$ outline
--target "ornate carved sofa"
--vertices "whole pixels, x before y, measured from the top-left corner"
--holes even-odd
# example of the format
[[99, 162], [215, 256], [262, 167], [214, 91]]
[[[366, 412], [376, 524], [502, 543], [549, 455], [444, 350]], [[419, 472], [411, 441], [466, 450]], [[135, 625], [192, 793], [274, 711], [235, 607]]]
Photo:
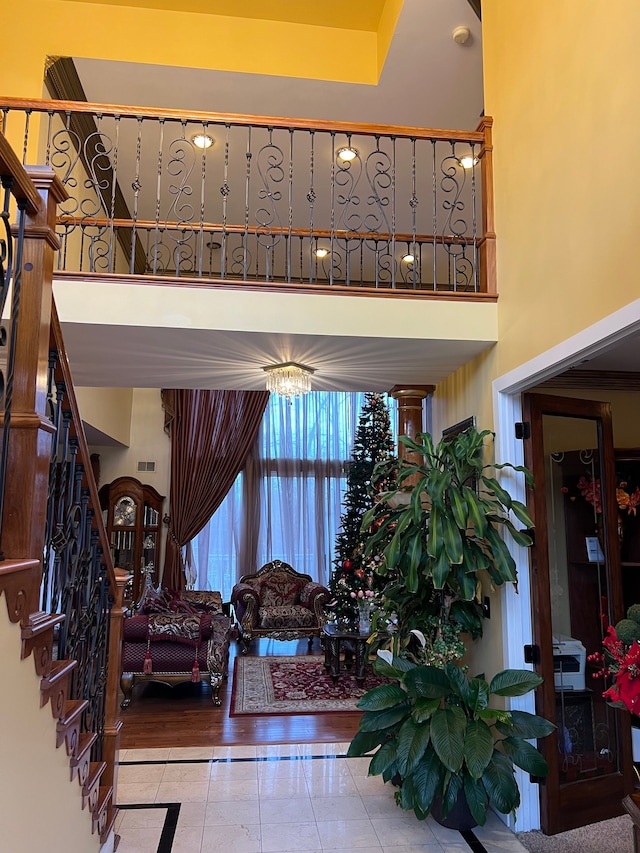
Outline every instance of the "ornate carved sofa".
[[121, 686], [124, 696], [121, 707], [126, 709], [130, 704], [134, 685], [139, 682], [154, 681], [172, 685], [190, 680], [196, 682], [203, 680], [210, 682], [214, 705], [220, 705], [219, 688], [228, 671], [229, 648], [232, 620], [223, 613], [221, 596], [219, 592], [197, 591], [185, 591], [177, 595], [147, 587], [134, 615], [124, 619]]
[[329, 589], [313, 581], [309, 575], [298, 573], [289, 564], [275, 559], [261, 568], [257, 573], [243, 576], [233, 588], [231, 599], [239, 626], [239, 638], [242, 644], [241, 653], [246, 654], [253, 638], [266, 637], [282, 640], [308, 638], [310, 647], [314, 637], [320, 635], [320, 631], [326, 620], [324, 609], [330, 598]]

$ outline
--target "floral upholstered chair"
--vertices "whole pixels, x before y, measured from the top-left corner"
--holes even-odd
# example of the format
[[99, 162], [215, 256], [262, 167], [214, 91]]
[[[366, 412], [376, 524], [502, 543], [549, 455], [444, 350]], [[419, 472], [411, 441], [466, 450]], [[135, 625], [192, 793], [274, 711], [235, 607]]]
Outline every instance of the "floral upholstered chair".
[[324, 609], [330, 598], [329, 589], [313, 581], [309, 575], [298, 573], [288, 564], [276, 559], [261, 568], [257, 573], [243, 576], [233, 588], [231, 599], [239, 626], [239, 638], [242, 644], [242, 653], [246, 654], [252, 639], [259, 637], [268, 637], [281, 640], [308, 638], [310, 647], [314, 637], [320, 635], [320, 631], [326, 620]]

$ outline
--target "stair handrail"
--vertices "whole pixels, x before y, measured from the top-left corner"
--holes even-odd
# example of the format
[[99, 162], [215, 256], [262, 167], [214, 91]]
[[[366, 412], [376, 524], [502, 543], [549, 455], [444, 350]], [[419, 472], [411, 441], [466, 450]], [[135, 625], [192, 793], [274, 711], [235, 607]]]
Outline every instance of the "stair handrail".
[[[10, 621], [21, 622], [24, 658], [33, 652], [36, 671], [41, 676], [44, 701], [56, 694], [54, 717], [58, 718], [58, 745], [66, 740], [73, 773], [77, 769], [85, 800], [90, 803], [95, 828], [105, 835], [112, 829], [115, 813], [112, 800], [120, 726], [117, 709], [123, 590], [127, 576], [114, 570], [63, 338], [53, 300], [52, 283], [53, 254], [61, 247], [55, 233], [56, 206], [68, 196], [54, 171], [47, 167], [22, 166], [4, 135], [0, 132], [0, 182], [3, 188], [2, 215], [4, 234], [0, 236], [0, 304], [4, 304], [11, 287], [10, 335], [0, 334], [0, 344], [7, 346], [6, 386], [0, 387], [3, 409], [0, 416], [3, 448], [0, 477], [0, 536], [6, 560], [0, 567], [0, 591], [5, 593]], [[71, 608], [86, 605], [87, 612], [99, 598], [101, 630], [93, 635], [84, 623], [77, 635], [89, 650], [88, 666], [63, 667], [65, 681], [76, 679], [73, 698], [67, 702], [67, 685], [54, 688], [51, 678], [54, 647], [71, 622], [60, 615], [49, 615], [41, 588], [47, 567], [46, 528], [49, 475], [55, 459], [57, 433], [48, 392], [55, 360], [65, 389], [65, 406], [74, 422], [73, 438], [82, 466], [76, 465], [73, 489], [68, 489], [77, 510], [81, 493], [82, 511], [73, 522], [80, 533], [78, 540], [92, 543], [89, 555], [70, 554], [75, 567], [91, 563], [98, 579], [99, 593], [79, 583], [67, 597]], [[86, 777], [90, 759], [77, 757], [79, 729], [82, 724], [87, 732], [99, 731], [101, 738], [89, 737], [85, 742], [92, 745], [93, 771]], [[106, 654], [98, 653], [99, 636], [112, 656], [112, 669]], [[64, 708], [72, 706], [78, 710], [67, 719]], [[96, 679], [92, 666], [101, 668]], [[84, 695], [90, 685], [92, 696]], [[57, 358], [52, 359], [51, 343]]]

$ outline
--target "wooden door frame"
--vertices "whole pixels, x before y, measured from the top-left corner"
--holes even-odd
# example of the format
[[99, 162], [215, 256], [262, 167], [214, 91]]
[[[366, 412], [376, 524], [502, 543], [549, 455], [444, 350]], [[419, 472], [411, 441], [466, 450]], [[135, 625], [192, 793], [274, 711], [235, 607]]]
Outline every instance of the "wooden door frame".
[[[624, 616], [620, 555], [617, 543], [617, 506], [611, 497], [615, 492], [615, 462], [611, 407], [610, 403], [532, 393], [524, 397], [525, 420], [530, 426], [530, 437], [525, 442], [525, 462], [534, 473], [535, 487], [530, 494], [528, 503], [536, 529], [535, 545], [531, 550], [533, 633], [540, 655], [536, 669], [544, 679], [544, 684], [536, 693], [537, 713], [553, 721], [557, 716], [554, 676], [547, 524], [547, 496], [543, 430], [543, 419], [545, 415], [587, 419], [596, 423], [598, 447], [604, 453], [599, 457], [604, 525], [603, 548], [605, 556], [610, 621], [613, 625]], [[558, 731], [544, 739], [540, 745], [550, 769], [541, 798], [541, 826], [545, 832], [552, 834], [621, 814], [623, 797], [633, 789], [633, 775], [631, 755], [630, 716], [618, 712], [616, 722], [620, 736], [619, 753], [622, 771], [601, 777], [597, 777], [563, 788], [559, 781]], [[580, 805], [589, 796], [589, 820], [585, 821]], [[596, 794], [604, 786], [610, 795], [601, 799]]]

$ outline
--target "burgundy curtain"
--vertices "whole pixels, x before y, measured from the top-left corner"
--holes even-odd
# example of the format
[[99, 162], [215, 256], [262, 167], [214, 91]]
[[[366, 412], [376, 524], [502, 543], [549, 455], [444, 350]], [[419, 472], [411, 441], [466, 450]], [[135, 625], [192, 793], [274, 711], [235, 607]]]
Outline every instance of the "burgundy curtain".
[[174, 589], [182, 589], [185, 585], [185, 563], [181, 550], [203, 527], [221, 503], [243, 466], [256, 437], [269, 397], [268, 391], [226, 391], [179, 389], [163, 393], [163, 400], [170, 401], [173, 409], [170, 427], [171, 442], [170, 524], [167, 541], [162, 585]]

